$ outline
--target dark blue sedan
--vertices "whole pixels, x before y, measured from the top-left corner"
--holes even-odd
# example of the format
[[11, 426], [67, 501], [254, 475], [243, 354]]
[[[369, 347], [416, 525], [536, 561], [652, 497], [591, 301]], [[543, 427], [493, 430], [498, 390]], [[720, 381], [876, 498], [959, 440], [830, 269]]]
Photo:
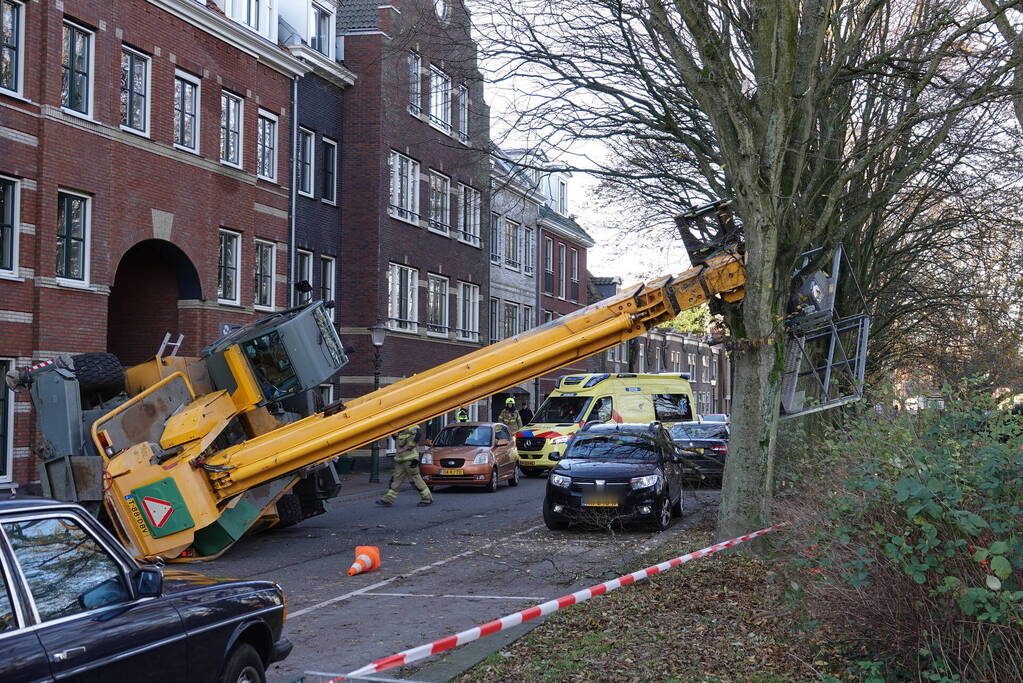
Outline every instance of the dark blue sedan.
[[45, 500], [9, 500], [0, 504], [0, 681], [225, 681], [232, 683], [262, 683], [267, 666], [288, 656], [292, 644], [281, 635], [287, 607], [280, 587], [269, 581], [212, 579], [192, 572], [167, 570], [151, 565], [140, 565], [81, 506]]

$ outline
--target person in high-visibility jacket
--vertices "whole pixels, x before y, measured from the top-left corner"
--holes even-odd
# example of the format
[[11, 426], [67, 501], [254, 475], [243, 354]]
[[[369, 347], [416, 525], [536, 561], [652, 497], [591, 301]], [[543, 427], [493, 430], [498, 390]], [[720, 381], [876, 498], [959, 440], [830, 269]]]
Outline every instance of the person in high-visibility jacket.
[[523, 425], [519, 414], [516, 408], [516, 402], [514, 398], [508, 397], [505, 403], [505, 407], [498, 416], [498, 421], [506, 425], [513, 435], [521, 429]]
[[419, 473], [419, 454], [418, 445], [421, 440], [421, 434], [420, 427], [414, 425], [396, 433], [395, 438], [397, 451], [394, 459], [395, 469], [388, 489], [381, 499], [377, 500], [376, 504], [384, 506], [391, 506], [398, 495], [399, 489], [406, 480], [410, 480], [420, 493], [420, 500], [417, 506], [426, 506], [432, 504], [433, 500], [431, 492]]
[[455, 422], [468, 422], [470, 417], [468, 410], [464, 407], [459, 407], [455, 413]]

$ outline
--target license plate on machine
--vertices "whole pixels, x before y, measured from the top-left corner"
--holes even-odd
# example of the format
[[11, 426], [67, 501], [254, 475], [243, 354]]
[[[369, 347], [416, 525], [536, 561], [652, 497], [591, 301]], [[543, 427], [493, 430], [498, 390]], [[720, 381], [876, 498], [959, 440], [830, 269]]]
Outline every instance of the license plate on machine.
[[465, 474], [463, 469], [441, 469], [439, 474], [443, 476], [447, 475], [450, 476], [456, 476]]

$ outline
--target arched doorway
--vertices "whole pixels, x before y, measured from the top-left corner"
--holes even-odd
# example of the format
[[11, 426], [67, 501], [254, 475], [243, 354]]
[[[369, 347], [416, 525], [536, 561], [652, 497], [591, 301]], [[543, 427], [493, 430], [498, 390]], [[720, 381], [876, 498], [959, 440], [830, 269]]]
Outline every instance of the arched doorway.
[[201, 299], [201, 286], [196, 269], [183, 251], [172, 243], [156, 239], [149, 239], [136, 244], [123, 255], [117, 269], [108, 305], [108, 320], [107, 343], [109, 351], [118, 356], [123, 364], [127, 366], [142, 362], [154, 356], [165, 334], [169, 331], [175, 338], [180, 331], [178, 299]]

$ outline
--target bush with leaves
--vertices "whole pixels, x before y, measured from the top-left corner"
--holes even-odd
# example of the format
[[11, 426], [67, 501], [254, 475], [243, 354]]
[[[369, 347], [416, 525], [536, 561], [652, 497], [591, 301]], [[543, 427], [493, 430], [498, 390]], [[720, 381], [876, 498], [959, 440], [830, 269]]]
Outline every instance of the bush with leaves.
[[[995, 400], [965, 383], [961, 387], [944, 387], [945, 409], [895, 413], [864, 402], [846, 412], [844, 424], [826, 430], [801, 461], [788, 463], [803, 494], [785, 504], [802, 508], [786, 510], [783, 514], [809, 513], [809, 522], [796, 528], [790, 537], [800, 556], [795, 564], [811, 609], [838, 631], [849, 635], [863, 651], [875, 653], [886, 668], [885, 680], [905, 675], [922, 680], [1023, 680], [1023, 419], [998, 408]], [[892, 405], [891, 397], [875, 398], [877, 405]]]

